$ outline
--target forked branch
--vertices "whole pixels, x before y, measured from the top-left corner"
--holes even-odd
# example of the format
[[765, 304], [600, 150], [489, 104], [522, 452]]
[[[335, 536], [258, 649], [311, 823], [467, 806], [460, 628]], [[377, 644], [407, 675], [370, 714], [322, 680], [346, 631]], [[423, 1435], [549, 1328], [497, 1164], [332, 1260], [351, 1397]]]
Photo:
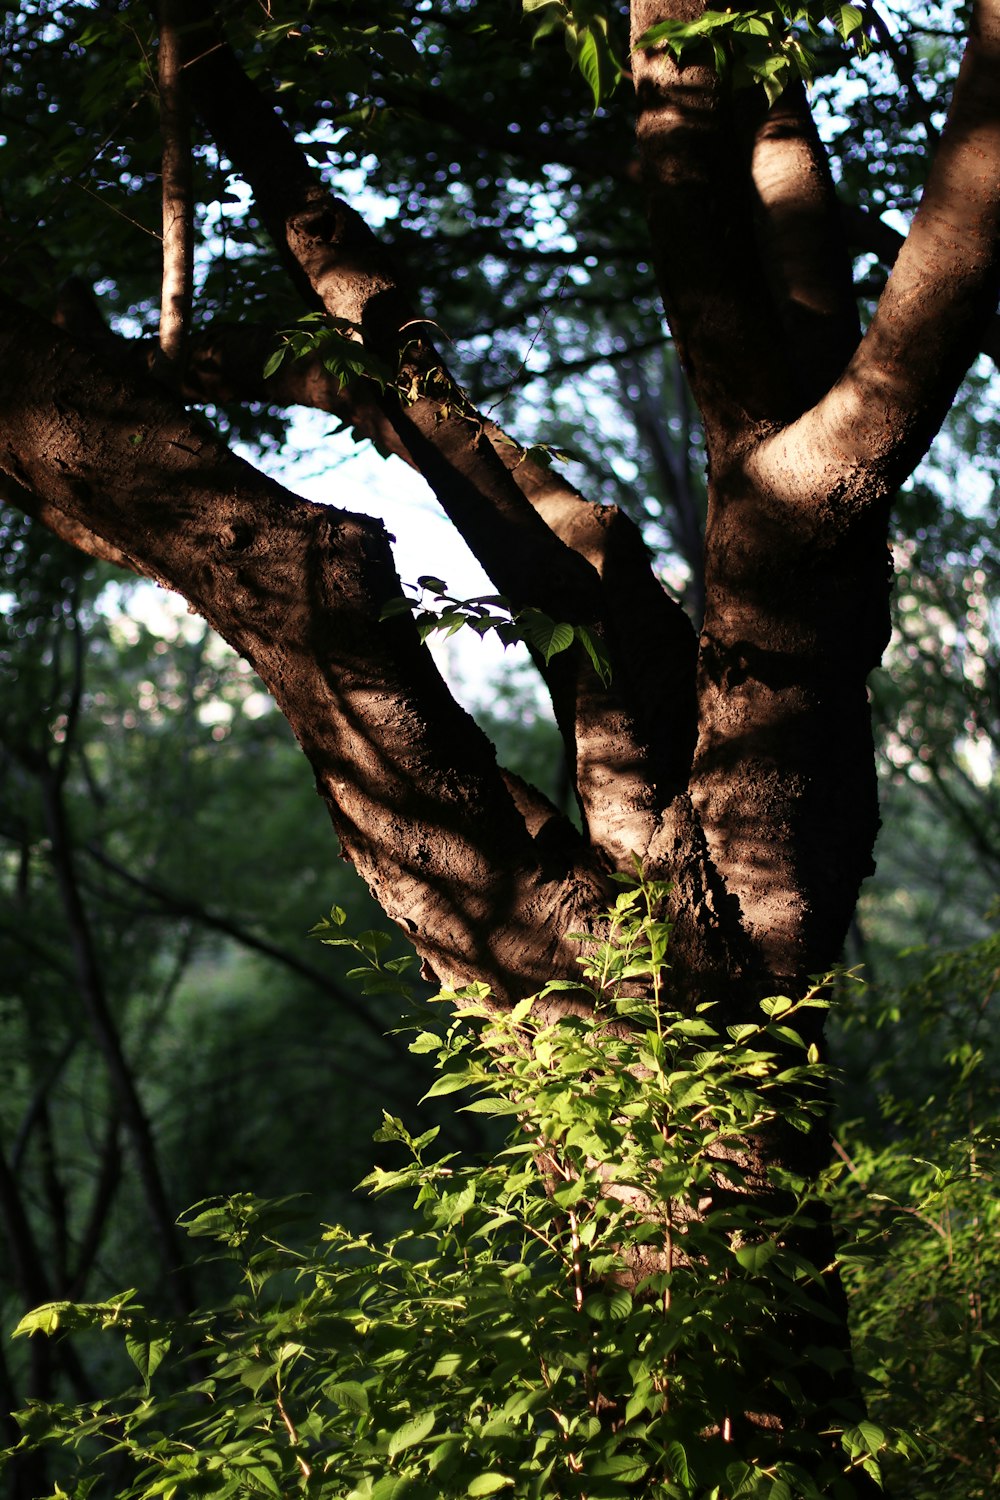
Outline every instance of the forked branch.
[[562, 934], [578, 926], [577, 909], [603, 896], [603, 877], [573, 828], [556, 814], [529, 830], [497, 766], [491, 744], [450, 695], [409, 618], [380, 619], [384, 606], [401, 592], [383, 527], [368, 518], [300, 500], [234, 456], [210, 433], [154, 387], [126, 383], [113, 359], [77, 350], [66, 337], [4, 298], [0, 369], [18, 373], [0, 386], [0, 466], [22, 485], [121, 550], [139, 555], [146, 574], [177, 590], [255, 667], [289, 721], [310, 761], [346, 855], [443, 981], [458, 984], [486, 976], [499, 1000], [536, 988], [552, 972], [573, 972], [574, 953]]
[[[577, 767], [577, 786], [591, 836], [617, 863], [645, 850], [661, 807], [682, 787], [693, 741], [693, 636], [685, 617], [656, 584], [640, 541], [623, 539], [629, 524], [622, 518], [616, 523], [561, 481], [523, 483], [501, 450], [520, 451], [477, 411], [454, 381], [410, 304], [380, 243], [352, 209], [328, 195], [304, 158], [291, 167], [297, 145], [227, 46], [218, 42], [187, 68], [194, 99], [225, 153], [243, 173], [284, 258], [291, 252], [298, 274], [338, 326], [363, 336], [365, 346], [400, 376], [374, 402], [499, 591], [518, 607], [535, 606], [556, 619], [591, 625], [605, 634], [614, 669], [611, 689], [599, 682], [581, 650], [546, 675], [564, 739]], [[668, 677], [685, 679], [685, 688], [673, 694], [671, 715], [648, 709], [650, 672], [634, 664], [669, 659]], [[612, 804], [627, 812], [609, 823]]]
[[801, 82], [791, 83], [762, 117], [753, 142], [752, 173], [757, 199], [762, 261], [767, 271], [787, 341], [790, 361], [798, 374], [799, 406], [803, 411], [819, 400], [843, 371], [861, 336], [852, 280], [852, 270], [827, 154], [820, 140]]
[[763, 447], [758, 465], [773, 489], [790, 497], [792, 475], [808, 476], [833, 463], [876, 481], [882, 494], [893, 491], [918, 462], [942, 423], [995, 311], [1000, 287], [1000, 180], [994, 168], [1000, 148], [1000, 0], [976, 0], [969, 37], [941, 140], [916, 214], [870, 326], [849, 367], [819, 406]]

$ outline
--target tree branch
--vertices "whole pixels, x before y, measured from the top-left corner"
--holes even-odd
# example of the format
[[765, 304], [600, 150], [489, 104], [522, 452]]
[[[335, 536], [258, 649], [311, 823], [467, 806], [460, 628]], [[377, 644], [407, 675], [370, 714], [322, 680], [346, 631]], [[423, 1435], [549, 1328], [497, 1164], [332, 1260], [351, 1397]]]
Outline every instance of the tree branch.
[[[675, 790], [677, 763], [689, 759], [694, 717], [684, 724], [675, 714], [666, 722], [681, 729], [666, 766], [657, 766], [646, 733], [648, 684], [631, 696], [628, 668], [635, 641], [655, 635], [662, 646], [689, 642], [690, 633], [660, 592], [639, 581], [650, 569], [641, 548], [618, 548], [616, 569], [631, 566], [635, 581], [626, 618], [614, 618], [618, 596], [605, 589], [587, 556], [603, 551], [606, 528], [597, 511], [563, 484], [557, 485], [559, 509], [578, 508], [572, 529], [587, 545], [570, 547], [546, 521], [498, 450], [499, 437], [454, 383], [436, 349], [426, 339], [387, 256], [358, 215], [324, 192], [304, 157], [289, 180], [291, 137], [225, 46], [217, 46], [188, 65], [193, 97], [224, 151], [245, 176], [280, 250], [288, 253], [338, 327], [361, 331], [366, 347], [399, 374], [398, 386], [388, 386], [377, 402], [404, 447], [495, 584], [517, 607], [537, 606], [556, 619], [594, 626], [606, 633], [615, 675], [610, 693], [602, 685], [579, 648], [547, 673], [560, 727], [578, 768], [578, 787], [592, 837], [617, 862], [643, 850], [655, 826], [660, 786]], [[652, 616], [636, 631], [636, 599], [656, 600]], [[632, 811], [615, 827], [607, 819], [613, 804]], [[268, 149], [249, 153], [246, 141], [255, 140]], [[618, 642], [626, 640], [630, 651], [619, 658]], [[694, 705], [690, 691], [677, 703]], [[680, 671], [692, 665], [687, 651]], [[617, 783], [621, 796], [607, 795]]]
[[532, 837], [510, 798], [488, 741], [450, 695], [409, 619], [380, 620], [382, 608], [401, 592], [383, 527], [367, 518], [300, 500], [240, 460], [155, 388], [123, 383], [119, 370], [4, 299], [0, 344], [0, 371], [12, 372], [0, 392], [0, 467], [119, 548], [139, 554], [146, 574], [179, 591], [256, 668], [296, 733], [313, 767], [346, 855], [442, 979], [455, 984], [487, 975], [500, 999], [536, 988], [553, 971], [573, 971], [575, 954], [563, 935], [574, 927], [578, 902], [604, 888], [570, 825], [555, 816]]
[[[40, 1248], [29, 1219], [19, 1185], [7, 1162], [4, 1150], [0, 1148], [0, 1219], [9, 1248], [19, 1295], [26, 1311], [52, 1299], [52, 1291], [45, 1270]], [[42, 1401], [50, 1397], [51, 1364], [56, 1361], [62, 1364], [71, 1383], [81, 1401], [93, 1399], [92, 1389], [72, 1344], [62, 1340], [53, 1350], [47, 1340], [33, 1340], [31, 1351], [33, 1386], [29, 1393]]]
[[792, 82], [766, 112], [756, 132], [752, 157], [752, 172], [759, 205], [758, 219], [763, 264], [769, 276], [786, 334], [789, 357], [797, 373], [800, 411], [814, 405], [842, 372], [860, 340], [860, 327], [852, 281], [852, 271], [827, 155], [818, 136], [802, 83]]
[[639, 50], [634, 44], [651, 26], [668, 17], [693, 19], [705, 9], [703, 0], [636, 0], [632, 7], [633, 67], [639, 112], [637, 132], [656, 267], [668, 320], [703, 418], [710, 451], [716, 442], [741, 437], [756, 423], [787, 419], [795, 403], [792, 374], [780, 342], [773, 337], [778, 319], [756, 251], [751, 192], [728, 87], [710, 66], [689, 63], [680, 68], [665, 45]]
[[59, 781], [47, 763], [33, 767], [38, 781], [55, 877], [77, 970], [78, 988], [133, 1150], [149, 1213], [159, 1244], [161, 1258], [180, 1312], [188, 1311], [193, 1304], [191, 1290], [174, 1224], [175, 1215], [168, 1201], [150, 1125], [137, 1090], [134, 1074], [127, 1060], [105, 990], [97, 948], [77, 880], [71, 835]]
[[172, 892], [155, 881], [135, 874], [110, 857], [96, 845], [92, 843], [85, 846], [85, 853], [98, 865], [121, 881], [151, 897], [162, 912], [174, 916], [188, 916], [201, 926], [225, 935], [241, 946], [279, 964], [317, 988], [370, 1034], [381, 1050], [389, 1050], [396, 1054], [396, 1065], [409, 1059], [408, 1049], [396, 1045], [393, 1038], [386, 1036], [383, 1023], [358, 1001], [356, 994], [338, 985], [329, 973], [306, 962], [293, 953], [255, 934], [241, 924], [223, 915], [212, 912], [192, 897]]
[[110, 544], [77, 519], [66, 515], [59, 507], [37, 496], [12, 475], [0, 471], [0, 502], [14, 507], [46, 527], [67, 544], [98, 560], [108, 562], [141, 575], [142, 570], [119, 549]]
[[[993, 169], [1000, 139], [1000, 0], [979, 0], [973, 10], [969, 38], [942, 136], [918, 210], [869, 328], [846, 372], [817, 408], [761, 448], [759, 472], [784, 491], [793, 477], [833, 463], [857, 474], [877, 475], [884, 493], [893, 491], [919, 461], [941, 424], [995, 310], [1000, 287], [1000, 180]], [[843, 498], [846, 510], [860, 503], [847, 484]]]
[[99, 1252], [106, 1222], [122, 1179], [122, 1156], [119, 1137], [120, 1123], [116, 1115], [107, 1121], [104, 1142], [101, 1149], [99, 1168], [84, 1225], [77, 1246], [71, 1270], [71, 1278], [66, 1295], [73, 1300], [84, 1295], [88, 1278]]
[[179, 13], [174, 0], [159, 0], [159, 38], [157, 61], [162, 151], [162, 277], [159, 347], [167, 366], [180, 362], [191, 318], [193, 275], [193, 229], [194, 199], [192, 181], [190, 142], [182, 67], [182, 55], [178, 31]]
[[[889, 268], [893, 266], [907, 237], [872, 213], [856, 205], [842, 205], [842, 217], [849, 243], [856, 254], [871, 253]], [[979, 351], [987, 356], [1000, 370], [1000, 317], [995, 314], [985, 322], [979, 341]]]
[[[623, 512], [589, 503], [560, 475], [511, 442], [496, 424], [481, 418], [479, 440], [488, 444], [550, 536], [592, 567], [600, 585], [609, 648], [614, 664], [614, 692], [609, 696], [584, 660], [561, 659], [545, 671], [575, 776], [580, 803], [593, 843], [626, 862], [646, 847], [659, 810], [686, 782], [694, 736], [694, 634], [684, 612], [658, 585], [636, 528]], [[277, 332], [248, 325], [224, 325], [206, 330], [192, 339], [180, 392], [186, 400], [269, 399], [307, 404], [335, 413], [359, 439], [368, 437], [382, 455], [393, 453], [417, 467], [367, 381], [344, 387], [316, 358], [286, 361], [265, 381], [262, 369], [277, 340]], [[147, 340], [133, 344], [108, 335], [85, 288], [66, 287], [60, 305], [60, 326], [79, 327], [128, 369], [139, 372], [155, 368], [155, 347]], [[615, 785], [622, 788], [613, 828], [610, 822]]]

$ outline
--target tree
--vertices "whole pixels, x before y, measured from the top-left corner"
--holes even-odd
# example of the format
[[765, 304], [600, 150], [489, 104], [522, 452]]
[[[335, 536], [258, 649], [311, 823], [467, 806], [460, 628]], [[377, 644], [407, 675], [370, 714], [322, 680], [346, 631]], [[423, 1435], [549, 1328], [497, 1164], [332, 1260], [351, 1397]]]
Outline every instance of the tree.
[[[163, 140], [165, 295], [159, 342], [111, 335], [77, 283], [61, 291], [52, 324], [41, 315], [51, 301], [32, 243], [39, 206], [53, 263], [66, 263], [79, 211], [43, 201], [5, 229], [9, 291], [2, 299], [3, 497], [84, 550], [177, 590], [255, 667], [295, 731], [348, 859], [442, 984], [487, 983], [499, 1007], [576, 968], [569, 932], [591, 928], [608, 903], [612, 875], [634, 869], [669, 882], [676, 995], [716, 1003], [723, 1024], [744, 1022], [768, 993], [796, 993], [838, 958], [879, 827], [866, 680], [888, 640], [890, 502], [942, 423], [997, 302], [999, 5], [974, 4], [965, 55], [919, 209], [867, 330], [861, 335], [837, 195], [801, 82], [774, 75], [774, 60], [794, 57], [778, 12], [761, 12], [773, 45], [739, 29], [743, 7], [715, 35], [726, 70], [677, 31], [677, 22], [706, 23], [702, 5], [640, 0], [631, 7], [636, 173], [622, 168], [631, 107], [608, 105], [586, 135], [609, 143], [615, 194], [645, 197], [649, 257], [704, 429], [709, 474], [701, 633], [655, 579], [638, 530], [622, 510], [590, 503], [543, 460], [507, 436], [457, 385], [405, 285], [406, 268], [314, 169], [322, 120], [371, 125], [377, 93], [408, 117], [447, 130], [445, 102], [419, 80], [420, 56], [464, 49], [478, 78], [496, 56], [502, 80], [526, 73], [525, 41], [508, 10], [450, 5], [398, 4], [368, 27], [352, 5], [316, 5], [306, 26], [274, 3], [263, 15], [172, 0], [159, 8], [159, 85], [150, 82], [147, 14], [136, 4], [97, 12], [27, 7], [11, 23], [24, 57], [14, 68], [14, 123], [29, 133], [57, 106], [57, 137], [47, 147], [70, 174], [109, 137], [115, 166], [100, 179], [138, 221], [155, 222], [154, 96]], [[318, 404], [420, 471], [535, 647], [571, 768], [581, 827], [497, 763], [489, 740], [449, 694], [407, 613], [384, 528], [362, 515], [302, 501], [236, 455], [188, 404], [229, 400]], [[224, 176], [238, 176], [254, 196], [244, 219], [246, 300], [271, 298], [272, 326], [195, 327], [189, 315], [192, 202], [201, 203], [206, 306], [227, 263], [212, 245]], [[542, 45], [522, 122], [524, 159], [575, 163], [555, 51]], [[159, 267], [103, 263], [122, 243], [112, 221], [87, 232], [89, 280], [112, 277], [111, 310], [137, 312]], [[596, 90], [615, 64], [599, 6], [549, 2], [542, 21], [563, 26]], [[818, 1167], [826, 1141], [777, 1130], [760, 1150], [760, 1189], [771, 1166]], [[308, 357], [265, 362], [294, 313], [278, 270], [312, 317], [288, 346]], [[848, 1369], [812, 1371], [820, 1410], [850, 1393]], [[206, 130], [187, 182], [186, 103]], [[470, 185], [466, 207], [490, 197], [489, 180]], [[843, 1325], [843, 1303], [831, 1277], [830, 1314]], [[167, 223], [188, 226], [171, 256]], [[770, 85], [737, 88], [742, 72]]]

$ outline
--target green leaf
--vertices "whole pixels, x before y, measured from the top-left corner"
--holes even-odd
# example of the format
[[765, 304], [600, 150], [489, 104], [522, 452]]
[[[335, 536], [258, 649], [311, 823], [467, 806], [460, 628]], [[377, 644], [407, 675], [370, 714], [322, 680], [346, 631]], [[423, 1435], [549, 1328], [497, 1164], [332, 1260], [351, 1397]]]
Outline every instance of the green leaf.
[[603, 685], [608, 687], [611, 682], [611, 664], [603, 643], [599, 637], [593, 633], [588, 626], [579, 625], [574, 628], [574, 635], [586, 652]]
[[767, 1240], [760, 1243], [742, 1246], [734, 1251], [735, 1258], [742, 1267], [753, 1274], [757, 1274], [764, 1269], [777, 1251], [777, 1243], [773, 1240]]
[[574, 631], [572, 626], [566, 623], [558, 623], [537, 609], [527, 609], [518, 613], [516, 619], [524, 637], [541, 654], [546, 666], [553, 656], [566, 650], [572, 645], [574, 638]]
[[691, 1479], [687, 1456], [684, 1448], [679, 1441], [673, 1440], [666, 1445], [665, 1454], [673, 1479], [686, 1488], [690, 1485]]
[[434, 1207], [434, 1218], [436, 1222], [445, 1226], [449, 1226], [461, 1220], [474, 1205], [476, 1194], [475, 1184], [469, 1181], [459, 1191], [445, 1195]]
[[375, 43], [376, 49], [395, 71], [407, 76], [417, 76], [421, 71], [421, 60], [420, 55], [410, 38], [400, 31], [380, 32]]
[[842, 1444], [853, 1458], [865, 1454], [875, 1459], [886, 1448], [886, 1436], [884, 1430], [870, 1421], [864, 1420], [856, 1426], [846, 1429], [842, 1436]]
[[470, 1086], [477, 1081], [476, 1075], [469, 1070], [464, 1069], [457, 1073], [445, 1074], [436, 1079], [424, 1095], [424, 1100], [449, 1094]]
[[498, 1473], [483, 1473], [472, 1479], [466, 1487], [466, 1494], [470, 1497], [478, 1497], [490, 1495], [514, 1484], [514, 1479]]
[[147, 1390], [153, 1375], [169, 1350], [171, 1341], [169, 1337], [140, 1338], [126, 1333], [125, 1342], [126, 1350], [143, 1379]]
[[634, 1483], [643, 1478], [649, 1467], [648, 1462], [637, 1455], [614, 1453], [607, 1456], [598, 1458], [589, 1463], [587, 1467], [588, 1474], [596, 1478], [613, 1478], [622, 1483]]
[[21, 1318], [13, 1331], [12, 1337], [30, 1336], [37, 1332], [49, 1335], [54, 1334], [59, 1328], [65, 1311], [71, 1304], [65, 1301], [45, 1304], [28, 1312]]
[[407, 1421], [390, 1436], [387, 1451], [390, 1460], [406, 1449], [415, 1445], [423, 1440], [432, 1432], [435, 1425], [436, 1416], [434, 1410], [425, 1410]]
[[75, 1303], [67, 1301], [50, 1302], [30, 1311], [23, 1316], [13, 1331], [12, 1337], [29, 1336], [37, 1332], [51, 1335], [60, 1330], [67, 1331], [97, 1327], [111, 1327], [120, 1322], [123, 1313], [136, 1295], [135, 1290], [129, 1290], [104, 1303]]
[[618, 80], [619, 70], [610, 48], [606, 33], [606, 19], [597, 16], [590, 24], [579, 27], [575, 47], [576, 62], [580, 72], [592, 93], [595, 111], [604, 98], [612, 92]]
[[427, 1032], [421, 1032], [409, 1045], [408, 1050], [415, 1054], [424, 1054], [440, 1050], [442, 1046], [442, 1038], [435, 1033]]
[[463, 1357], [460, 1353], [450, 1351], [439, 1356], [429, 1373], [429, 1378], [448, 1378], [458, 1373], [462, 1367]]
[[849, 4], [832, 7], [828, 14], [835, 28], [844, 41], [848, 41], [852, 33], [861, 29], [863, 25], [863, 15], [859, 7]]
[[345, 1409], [363, 1415], [369, 1411], [369, 1399], [365, 1387], [356, 1381], [331, 1382], [323, 1388], [326, 1395], [337, 1404]]
[[408, 614], [412, 615], [415, 603], [405, 596], [397, 596], [387, 601], [381, 610], [379, 617], [380, 621], [388, 620]]
[[370, 1493], [370, 1500], [407, 1500], [411, 1495], [426, 1494], [419, 1481], [408, 1475], [385, 1474], [377, 1481]]
[[517, 1025], [521, 1023], [530, 1013], [535, 1002], [536, 997], [532, 995], [521, 999], [513, 1008], [509, 1017], [510, 1024]]
[[493, 1096], [487, 1096], [462, 1107], [462, 1112], [488, 1115], [493, 1116], [516, 1115], [522, 1111], [523, 1105], [516, 1101]]

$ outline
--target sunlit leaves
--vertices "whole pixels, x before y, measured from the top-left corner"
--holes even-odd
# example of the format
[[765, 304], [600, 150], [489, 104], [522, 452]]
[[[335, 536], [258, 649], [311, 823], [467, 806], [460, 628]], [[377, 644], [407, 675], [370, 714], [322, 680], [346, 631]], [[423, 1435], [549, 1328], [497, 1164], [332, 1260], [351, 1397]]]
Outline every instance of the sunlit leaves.
[[[808, 1185], [788, 1173], [751, 1191], [741, 1161], [745, 1145], [791, 1107], [806, 1116], [820, 1109], [824, 1069], [798, 1059], [785, 1022], [821, 999], [773, 1001], [757, 1025], [718, 1034], [708, 1005], [687, 1017], [663, 1003], [669, 927], [662, 914], [665, 885], [640, 880], [621, 889], [600, 933], [586, 938], [577, 990], [591, 1001], [589, 1015], [559, 1014], [565, 980], [502, 1015], [480, 983], [440, 995], [441, 1006], [422, 1016], [412, 1050], [437, 1056], [432, 1096], [459, 1094], [517, 1118], [505, 1147], [479, 1162], [434, 1153], [435, 1129], [416, 1135], [387, 1111], [376, 1137], [402, 1164], [376, 1168], [365, 1184], [373, 1193], [409, 1196], [401, 1233], [383, 1244], [335, 1225], [316, 1249], [292, 1250], [281, 1237], [291, 1207], [239, 1194], [195, 1205], [185, 1226], [232, 1264], [238, 1288], [229, 1302], [162, 1328], [149, 1325], [129, 1296], [98, 1307], [61, 1306], [33, 1315], [35, 1332], [98, 1326], [122, 1334], [142, 1377], [141, 1387], [97, 1408], [37, 1408], [24, 1416], [25, 1443], [94, 1441], [131, 1467], [119, 1500], [187, 1492], [219, 1497], [308, 1493], [322, 1500], [431, 1500], [502, 1495], [531, 1500], [552, 1494], [624, 1497], [638, 1485], [675, 1500], [725, 1493], [820, 1500], [852, 1465], [873, 1470], [899, 1440], [871, 1422], [854, 1423], [823, 1458], [753, 1422], [730, 1434], [728, 1412], [765, 1409], [772, 1387], [797, 1391], [803, 1353], [782, 1335], [789, 1308], [806, 1305], [819, 1276], [794, 1247], [796, 1220], [811, 1213]], [[338, 908], [318, 930], [326, 942], [349, 943], [378, 976], [385, 949], [371, 932], [350, 939]], [[182, 1361], [193, 1356], [212, 1373], [185, 1386]], [[69, 1494], [81, 1500], [95, 1473], [87, 1460]]]
[[612, 93], [623, 73], [623, 66], [612, 43], [609, 28], [614, 8], [600, 0], [522, 0], [524, 12], [534, 19], [534, 38], [536, 42], [555, 32], [562, 32], [569, 53], [591, 93], [595, 109]]
[[430, 595], [434, 601], [433, 606], [401, 596], [390, 601], [382, 610], [381, 619], [388, 620], [407, 614], [413, 615], [421, 640], [441, 632], [446, 638], [467, 627], [482, 638], [493, 631], [505, 647], [521, 640], [529, 645], [545, 665], [578, 642], [603, 685], [608, 686], [611, 680], [611, 664], [600, 631], [595, 627], [556, 621], [542, 611], [531, 606], [515, 611], [504, 595], [485, 595], [463, 600], [452, 596], [441, 579], [431, 576], [421, 576], [415, 585], [422, 595]]
[[343, 387], [362, 379], [369, 380], [383, 390], [393, 377], [383, 361], [369, 351], [361, 339], [359, 331], [350, 326], [334, 327], [326, 314], [311, 313], [304, 316], [297, 327], [282, 334], [280, 344], [268, 358], [262, 371], [265, 379], [275, 374], [286, 359], [317, 358], [327, 372], [333, 375]]
[[699, 48], [707, 48], [719, 74], [730, 76], [736, 85], [760, 84], [771, 103], [776, 99], [793, 76], [811, 80], [814, 69], [813, 47], [822, 37], [824, 24], [830, 24], [844, 42], [854, 41], [861, 56], [869, 50], [870, 42], [863, 12], [855, 5], [831, 4], [818, 0], [805, 4], [780, 3], [770, 6], [710, 7], [691, 20], [669, 19], [656, 24], [641, 36], [636, 46], [647, 49], [664, 44], [678, 57], [697, 55]]

